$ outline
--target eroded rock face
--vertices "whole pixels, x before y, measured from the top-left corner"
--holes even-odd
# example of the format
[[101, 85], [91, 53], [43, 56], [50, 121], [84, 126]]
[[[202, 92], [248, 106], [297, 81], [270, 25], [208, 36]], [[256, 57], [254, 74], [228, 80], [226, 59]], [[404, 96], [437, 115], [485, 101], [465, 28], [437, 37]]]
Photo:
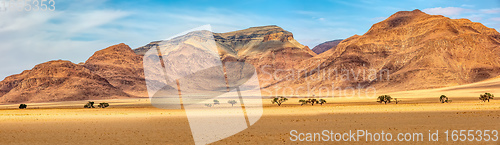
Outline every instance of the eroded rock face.
[[143, 56], [147, 51], [153, 47], [154, 47], [158, 46], [161, 41], [153, 41], [146, 45], [135, 49], [133, 51], [137, 54]]
[[68, 61], [56, 60], [36, 65], [33, 69], [24, 71], [20, 74], [9, 76], [0, 82], [0, 102], [5, 103], [30, 102], [70, 101], [77, 100], [100, 99], [123, 98], [131, 97], [130, 96], [112, 85], [104, 78], [98, 75], [93, 73], [88, 69], [80, 65], [78, 65]]
[[261, 85], [267, 85], [275, 82], [277, 78], [284, 75], [288, 75], [288, 72], [279, 70], [285, 70], [294, 68], [300, 62], [317, 55], [309, 49], [309, 47], [302, 45], [293, 38], [293, 34], [277, 26], [263, 26], [261, 27], [254, 27], [237, 31], [225, 33], [215, 33], [214, 37], [218, 47], [221, 56], [225, 61], [228, 57], [234, 60], [245, 61], [253, 65], [257, 71]]
[[132, 96], [141, 97], [147, 96], [146, 92], [146, 88], [142, 60], [142, 56], [135, 54], [133, 50], [127, 45], [121, 43], [96, 52], [87, 60], [83, 66], [88, 69], [92, 72], [106, 79], [109, 83], [115, 87], [120, 89], [128, 94]]
[[[224, 33], [213, 33], [214, 39], [216, 43], [219, 54], [221, 58], [222, 62], [233, 61], [245, 61], [254, 65], [260, 78], [267, 78], [265, 79], [260, 79], [262, 84], [269, 84], [275, 81], [275, 76], [287, 75], [287, 72], [283, 71], [275, 71], [278, 70], [290, 69], [294, 67], [300, 62], [317, 55], [309, 49], [309, 47], [302, 45], [293, 38], [293, 34], [277, 26], [272, 25], [270, 26], [252, 27], [247, 29]], [[148, 50], [157, 45], [161, 45], [161, 42], [154, 41], [147, 45], [134, 50], [136, 53], [141, 55], [144, 50]], [[168, 54], [171, 56], [184, 56], [182, 55]], [[178, 59], [187, 59], [183, 57]]]
[[[351, 71], [348, 71], [351, 75], [349, 80], [311, 80], [307, 82], [314, 86], [323, 86], [334, 83], [338, 86], [344, 87], [355, 86], [359, 84], [366, 86], [375, 86], [378, 90], [397, 91], [443, 87], [471, 83], [494, 77], [500, 75], [500, 34], [493, 29], [466, 19], [452, 19], [438, 15], [429, 15], [418, 10], [398, 12], [381, 22], [374, 24], [368, 32], [361, 36], [355, 35], [341, 42], [334, 50], [325, 52], [309, 60], [302, 62], [301, 67], [312, 70], [318, 67], [323, 70], [353, 70], [355, 74]], [[370, 69], [389, 71], [390, 75], [379, 81], [353, 77], [360, 70], [369, 70]], [[281, 85], [303, 86], [304, 81], [285, 81]], [[319, 73], [313, 73], [310, 77], [318, 77]]]

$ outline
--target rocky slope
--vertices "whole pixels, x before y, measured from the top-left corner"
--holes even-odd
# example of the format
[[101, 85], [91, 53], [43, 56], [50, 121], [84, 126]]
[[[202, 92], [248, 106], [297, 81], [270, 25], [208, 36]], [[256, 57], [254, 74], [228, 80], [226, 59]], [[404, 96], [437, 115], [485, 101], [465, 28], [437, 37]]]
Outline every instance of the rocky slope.
[[[260, 78], [262, 84], [269, 84], [275, 80], [275, 78], [279, 78], [279, 76], [288, 75], [287, 71], [275, 71], [278, 70], [284, 70], [293, 68], [302, 61], [317, 55], [307, 47], [302, 45], [293, 38], [293, 34], [277, 26], [272, 25], [270, 26], [252, 27], [247, 29], [224, 33], [213, 33], [213, 37], [216, 43], [217, 48], [222, 61], [224, 62], [229, 61], [245, 61], [254, 65]], [[134, 50], [137, 54], [142, 55], [153, 46], [161, 45], [158, 40], [147, 45]], [[169, 55], [173, 56], [176, 54], [171, 54]]]
[[24, 71], [20, 74], [9, 76], [0, 82], [0, 103], [7, 103], [30, 102], [40, 102], [63, 101], [78, 100], [101, 99], [122, 98], [131, 96], [110, 84], [105, 78], [93, 73], [88, 69], [80, 65], [75, 64], [68, 61], [56, 60], [36, 65], [33, 69]]
[[320, 44], [314, 47], [314, 48], [311, 50], [317, 54], [320, 54], [326, 51], [331, 49], [335, 49], [336, 47], [343, 39], [338, 39], [336, 40], [328, 41]]
[[[370, 30], [363, 35], [355, 35], [343, 41], [333, 50], [327, 51], [309, 60], [302, 62], [301, 67], [309, 69], [309, 74], [301, 73], [301, 80], [287, 81], [282, 81], [274, 85], [298, 87], [306, 85], [304, 81], [307, 75], [311, 78], [324, 78], [320, 80], [310, 80], [306, 82], [310, 85], [318, 87], [329, 86], [333, 83], [337, 86], [344, 87], [353, 87], [359, 85], [376, 87], [379, 91], [395, 91], [442, 87], [458, 85], [476, 82], [500, 75], [500, 39], [500, 35], [497, 31], [466, 19], [452, 19], [439, 15], [429, 15], [418, 10], [412, 11], [399, 11], [385, 20], [373, 25]], [[329, 76], [338, 76], [329, 78], [319, 72], [338, 69], [339, 74], [331, 73], [325, 73]], [[376, 70], [376, 77], [369, 76], [371, 69]], [[361, 77], [356, 76], [361, 72]], [[318, 69], [323, 71], [313, 71]]]
[[152, 42], [151, 42], [148, 44], [144, 46], [142, 46], [133, 50], [136, 54], [143, 56], [150, 48], [158, 46], [161, 41], [154, 41]]
[[129, 46], [121, 43], [96, 52], [87, 60], [83, 66], [88, 69], [92, 72], [108, 80], [110, 84], [122, 90], [130, 95], [139, 97], [143, 97], [147, 96], [146, 91], [146, 87], [144, 78], [144, 74], [142, 60], [142, 56], [135, 54]]
[[[428, 15], [418, 10], [397, 12], [385, 20], [373, 25], [369, 31], [362, 35], [355, 35], [340, 42], [334, 49], [330, 49], [318, 55], [293, 39], [293, 34], [277, 26], [263, 26], [225, 33], [202, 32], [211, 34], [215, 40], [215, 46], [219, 53], [214, 55], [205, 50], [208, 45], [198, 45], [191, 42], [206, 42], [206, 38], [192, 37], [192, 41], [188, 39], [180, 47], [170, 50], [163, 57], [170, 62], [183, 66], [177, 74], [181, 75], [185, 72], [201, 69], [216, 63], [220, 58], [223, 62], [232, 61], [245, 61], [255, 66], [264, 95], [272, 93], [284, 92], [276, 95], [321, 95], [317, 92], [339, 89], [362, 88], [375, 87], [379, 93], [386, 92], [445, 87], [472, 83], [500, 76], [500, 35], [497, 31], [466, 19], [452, 19], [438, 15]], [[152, 47], [162, 45], [160, 40], [134, 50], [124, 44], [115, 45], [97, 52], [83, 64], [79, 65], [66, 61], [52, 61], [40, 64], [19, 74], [10, 76], [0, 82], [0, 103], [39, 102], [81, 100], [147, 96], [144, 75], [142, 55]], [[202, 86], [210, 86], [211, 81], [206, 81]], [[196, 63], [200, 66], [191, 66]]]

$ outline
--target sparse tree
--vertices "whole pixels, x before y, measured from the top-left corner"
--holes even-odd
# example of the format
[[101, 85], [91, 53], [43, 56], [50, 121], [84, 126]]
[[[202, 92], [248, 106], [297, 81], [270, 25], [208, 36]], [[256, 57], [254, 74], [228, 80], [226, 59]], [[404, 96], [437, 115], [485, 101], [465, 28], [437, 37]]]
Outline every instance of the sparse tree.
[[216, 105], [220, 105], [220, 102], [217, 100], [213, 100], [214, 103], [212, 104]]
[[90, 101], [88, 103], [84, 105], [84, 108], [96, 108], [93, 106], [94, 102]]
[[20, 104], [19, 109], [26, 109], [27, 107], [27, 105], [25, 104]]
[[319, 99], [318, 105], [319, 104], [321, 104], [322, 105], [326, 103], [327, 101], [323, 99]]
[[212, 104], [205, 104], [205, 106], [210, 107], [212, 107]]
[[232, 105], [233, 107], [235, 103], [236, 105], [237, 101], [235, 100], [229, 100], [228, 103]]
[[402, 101], [400, 100], [399, 100], [396, 98], [393, 99], [396, 101], [393, 101], [397, 104]]
[[376, 102], [382, 103], [383, 101], [384, 104], [391, 103], [392, 97], [388, 95], [383, 95], [378, 97], [378, 101]]
[[317, 105], [319, 103], [317, 99], [309, 99], [310, 102], [312, 106], [316, 103]]
[[479, 98], [481, 101], [486, 102], [486, 101], [490, 102], [491, 101], [489, 100], [494, 98], [494, 95], [490, 93], [484, 93], [486, 94], [481, 94]]
[[439, 97], [441, 103], [449, 103], [452, 101], [450, 100], [449, 99], [446, 95], [441, 95], [440, 98]]
[[275, 103], [279, 106], [282, 106], [280, 105], [288, 100], [288, 99], [284, 97], [279, 96], [281, 97], [276, 97], [272, 99], [272, 104], [276, 104]]
[[307, 101], [302, 99], [298, 101], [301, 103], [301, 106], [308, 103], [307, 102]]
[[321, 104], [322, 105], [326, 103], [326, 100], [322, 99], [316, 100], [318, 99], [310, 99], [306, 100], [299, 100], [299, 101], [301, 104], [301, 106], [306, 104], [311, 103], [311, 105], [317, 104]]
[[98, 108], [105, 108], [109, 106], [109, 103], [103, 102], [104, 103], [99, 103]]

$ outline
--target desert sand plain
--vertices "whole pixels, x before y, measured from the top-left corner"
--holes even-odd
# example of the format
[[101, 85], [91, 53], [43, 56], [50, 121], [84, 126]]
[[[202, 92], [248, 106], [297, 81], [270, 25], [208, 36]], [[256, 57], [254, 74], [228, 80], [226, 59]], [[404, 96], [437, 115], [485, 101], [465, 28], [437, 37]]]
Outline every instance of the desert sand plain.
[[[500, 94], [500, 79], [493, 79], [485, 81], [467, 85], [435, 89], [386, 93], [402, 101], [397, 104], [391, 103], [386, 105], [377, 103], [375, 98], [344, 97], [326, 98], [329, 103], [322, 105], [307, 105], [301, 106], [298, 102], [299, 98], [291, 98], [281, 106], [271, 104], [269, 99], [263, 99], [264, 107], [263, 117], [252, 126], [234, 135], [216, 142], [212, 144], [367, 144], [484, 144], [499, 144], [500, 142], [492, 142], [446, 141], [443, 131], [448, 130], [500, 130], [500, 100], [494, 100], [484, 103], [477, 98], [486, 91], [495, 94]], [[148, 98], [132, 99], [94, 100], [98, 102], [110, 102], [110, 107], [103, 109], [98, 108], [90, 109], [81, 108], [85, 101], [42, 103], [28, 103], [28, 109], [23, 110], [17, 109], [18, 104], [0, 105], [0, 144], [146, 144], [194, 144], [184, 111], [179, 110], [163, 110], [151, 106]], [[329, 130], [336, 132], [346, 132], [360, 130], [366, 130], [372, 133], [391, 132], [395, 141], [397, 133], [424, 133], [424, 141], [416, 141], [367, 142], [362, 137], [360, 141], [338, 142], [292, 142], [290, 133], [291, 129], [305, 133], [309, 132], [314, 133]], [[428, 131], [440, 130], [439, 142], [428, 142]], [[453, 102], [440, 104], [439, 97], [442, 93], [447, 95]]]

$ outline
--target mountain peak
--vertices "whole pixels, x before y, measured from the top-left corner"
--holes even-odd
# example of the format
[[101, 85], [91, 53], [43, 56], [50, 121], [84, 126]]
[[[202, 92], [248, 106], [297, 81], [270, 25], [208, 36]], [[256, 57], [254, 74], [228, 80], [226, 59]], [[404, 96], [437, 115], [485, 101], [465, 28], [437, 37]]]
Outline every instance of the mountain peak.
[[108, 80], [110, 84], [133, 96], [145, 96], [145, 89], [144, 75], [142, 61], [142, 57], [134, 53], [130, 47], [125, 44], [122, 43], [105, 48], [102, 50], [98, 51], [87, 60], [83, 66], [91, 71], [96, 74]]
[[412, 11], [399, 11], [389, 17], [389, 18], [394, 17], [410, 16], [426, 15], [429, 15], [423, 12], [418, 9], [416, 9]]
[[98, 51], [99, 53], [114, 52], [128, 52], [133, 50], [127, 45], [123, 43], [118, 43], [120, 44], [113, 45], [99, 51]]
[[291, 32], [287, 31], [280, 27], [275, 25], [266, 25], [268, 26], [263, 26], [251, 27], [246, 29], [235, 31], [223, 33], [214, 33], [214, 35], [224, 37], [232, 36], [237, 35], [252, 35], [257, 37], [260, 36], [275, 33], [292, 34]]
[[[390, 80], [383, 82], [372, 83], [377, 87], [387, 89], [400, 90], [423, 89], [440, 87], [477, 82], [500, 74], [500, 61], [497, 59], [478, 59], [481, 58], [498, 58], [500, 54], [496, 52], [500, 47], [500, 34], [494, 30], [479, 23], [472, 22], [465, 19], [452, 19], [439, 15], [430, 15], [418, 10], [411, 11], [401, 11], [394, 14], [385, 20], [373, 25], [368, 32], [363, 35], [351, 37], [343, 41], [336, 47], [335, 51], [330, 51], [324, 52], [321, 56], [327, 57], [332, 62], [322, 62], [334, 67], [350, 66], [356, 68], [373, 67], [378, 70], [388, 70], [391, 74]], [[355, 60], [354, 62], [344, 60]]]

